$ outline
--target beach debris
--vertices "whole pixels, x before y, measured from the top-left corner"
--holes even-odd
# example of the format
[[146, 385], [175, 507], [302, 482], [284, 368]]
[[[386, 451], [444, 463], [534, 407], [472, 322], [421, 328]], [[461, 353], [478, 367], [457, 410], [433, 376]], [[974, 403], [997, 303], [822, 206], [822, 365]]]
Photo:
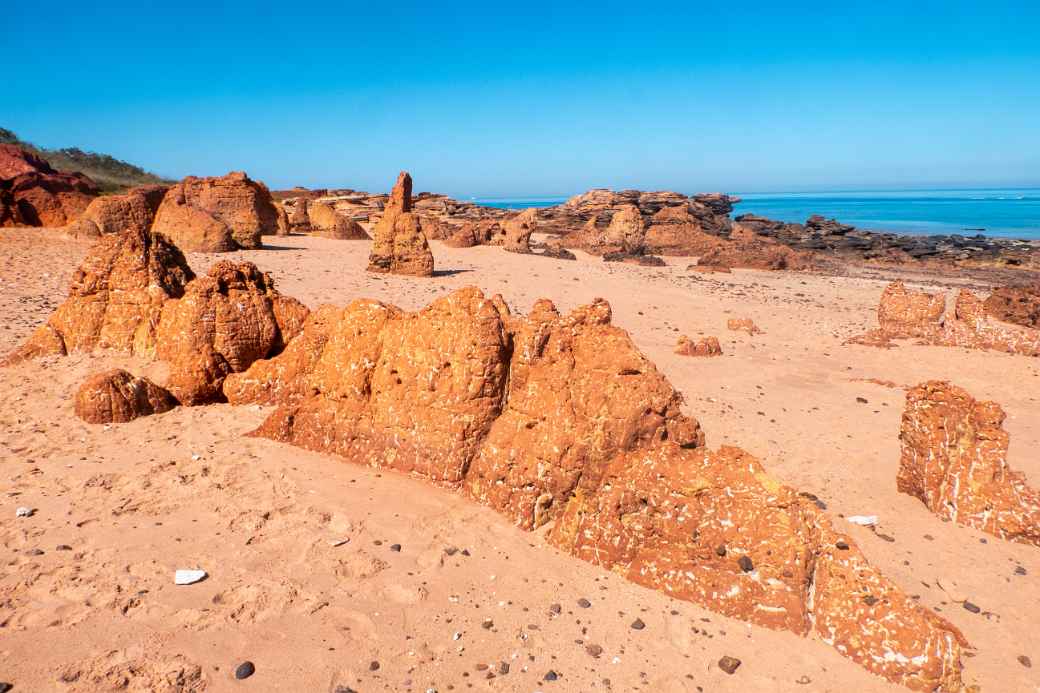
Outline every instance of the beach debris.
[[208, 576], [205, 570], [198, 569], [179, 569], [175, 571], [175, 585], [190, 585], [202, 581]]
[[245, 679], [251, 676], [255, 673], [255, 666], [252, 662], [247, 660], [238, 665], [234, 674], [237, 680]]
[[35, 513], [37, 511], [33, 508], [23, 506], [16, 509], [16, 517], [32, 517]]
[[877, 525], [879, 521], [878, 515], [853, 515], [847, 517], [846, 520], [851, 523], [856, 525], [869, 527]]

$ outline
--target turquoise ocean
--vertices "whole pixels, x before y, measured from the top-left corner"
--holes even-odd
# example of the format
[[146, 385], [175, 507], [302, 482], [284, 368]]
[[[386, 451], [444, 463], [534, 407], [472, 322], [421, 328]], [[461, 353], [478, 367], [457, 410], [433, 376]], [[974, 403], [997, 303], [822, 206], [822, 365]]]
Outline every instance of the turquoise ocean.
[[[803, 222], [814, 213], [867, 230], [922, 235], [946, 234], [972, 235], [979, 234], [1006, 237], [1040, 239], [1040, 188], [1015, 189], [903, 190], [850, 192], [731, 193], [743, 198], [735, 207], [733, 215], [751, 213], [787, 222]], [[541, 197], [543, 198], [475, 199], [478, 204], [514, 209], [551, 206], [563, 202], [566, 197]]]

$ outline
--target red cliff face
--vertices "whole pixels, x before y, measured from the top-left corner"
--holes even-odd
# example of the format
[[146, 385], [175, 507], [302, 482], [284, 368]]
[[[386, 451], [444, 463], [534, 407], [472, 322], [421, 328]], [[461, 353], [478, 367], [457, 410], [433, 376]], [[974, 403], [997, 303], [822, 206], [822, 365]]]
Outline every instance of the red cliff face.
[[87, 177], [79, 173], [65, 173], [54, 170], [45, 160], [15, 145], [0, 144], [0, 226], [35, 226], [58, 227], [71, 222], [83, 212], [99, 192], [97, 186]]

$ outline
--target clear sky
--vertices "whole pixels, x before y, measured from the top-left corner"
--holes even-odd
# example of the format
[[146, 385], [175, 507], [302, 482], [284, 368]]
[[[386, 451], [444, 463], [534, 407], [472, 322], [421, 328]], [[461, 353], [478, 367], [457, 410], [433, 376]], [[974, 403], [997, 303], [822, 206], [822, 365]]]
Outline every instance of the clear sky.
[[882, 186], [1040, 185], [1040, 2], [989, 0], [833, 2], [722, 2], [477, 3], [197, 2], [138, 2], [10, 3], [0, 26], [5, 62], [0, 90], [0, 124], [45, 147], [74, 146], [112, 154], [168, 176], [213, 175], [239, 168], [277, 188], [295, 185], [387, 189], [400, 169], [411, 170], [418, 189], [467, 196], [538, 196], [576, 193], [591, 187], [733, 191], [859, 188]]

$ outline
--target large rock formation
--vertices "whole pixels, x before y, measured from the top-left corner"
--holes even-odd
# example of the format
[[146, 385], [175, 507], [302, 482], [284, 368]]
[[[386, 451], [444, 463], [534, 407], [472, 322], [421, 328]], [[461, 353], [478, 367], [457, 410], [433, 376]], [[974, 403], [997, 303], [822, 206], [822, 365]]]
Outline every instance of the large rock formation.
[[136, 377], [124, 370], [116, 369], [94, 375], [84, 382], [76, 394], [74, 408], [77, 416], [88, 423], [100, 424], [128, 422], [136, 418], [169, 411], [177, 406], [177, 401], [169, 392], [143, 377]]
[[207, 276], [198, 278], [188, 284], [180, 298], [168, 301], [163, 307], [157, 331], [156, 356], [170, 363], [170, 373], [166, 387], [182, 404], [195, 405], [220, 400], [223, 381], [228, 374], [244, 371], [257, 360], [276, 354], [300, 331], [308, 313], [308, 309], [295, 299], [281, 295], [275, 288], [270, 275], [259, 271], [251, 262], [235, 263], [224, 261], [212, 265]]
[[1005, 539], [1040, 546], [1040, 492], [1027, 486], [1023, 473], [1013, 471], [1007, 464], [1009, 437], [1003, 426], [1005, 413], [996, 402], [978, 402], [966, 391], [947, 382], [930, 381], [911, 389], [907, 395], [900, 436], [902, 453], [897, 480], [898, 490], [916, 497], [941, 518], [978, 529]]
[[33, 333], [25, 344], [4, 361], [10, 363], [43, 355], [106, 349], [141, 355], [151, 355], [155, 352], [156, 334], [164, 302], [183, 295], [185, 286], [194, 276], [182, 253], [164, 238], [137, 228], [118, 234], [104, 236], [94, 246], [74, 275], [70, 285], [68, 299]]
[[985, 301], [985, 310], [987, 314], [1001, 321], [1035, 329], [1040, 329], [1040, 282], [1031, 286], [1005, 287], [996, 288]]
[[368, 271], [416, 276], [433, 276], [434, 259], [422, 230], [419, 217], [411, 211], [412, 180], [408, 172], [400, 172], [382, 216], [372, 229], [373, 244], [368, 267]]
[[274, 235], [278, 233], [278, 213], [268, 189], [261, 183], [251, 180], [244, 172], [233, 172], [221, 177], [199, 178], [189, 176], [168, 190], [156, 214], [153, 230], [166, 235], [185, 252], [222, 252], [244, 248], [260, 248], [262, 235]]
[[837, 532], [813, 502], [768, 476], [756, 459], [736, 448], [707, 451], [698, 422], [681, 413], [681, 396], [610, 320], [610, 307], [603, 300], [561, 316], [549, 301], [539, 301], [527, 318], [514, 318], [499, 297], [488, 299], [476, 289], [462, 289], [413, 314], [376, 301], [356, 301], [343, 310], [327, 307], [310, 315], [300, 335], [281, 354], [226, 379], [224, 391], [231, 403], [261, 402], [278, 406], [255, 434], [313, 449], [334, 452], [358, 463], [397, 470], [460, 489], [528, 529], [556, 520], [548, 540], [558, 548], [656, 589], [757, 624], [817, 636], [874, 673], [921, 691], [959, 691], [962, 636], [949, 622], [919, 605], [870, 565], [849, 537]]
[[968, 290], [960, 290], [952, 303], [944, 292], [912, 291], [897, 281], [887, 286], [882, 294], [878, 310], [879, 327], [852, 339], [848, 343], [887, 347], [893, 346], [893, 339], [913, 338], [924, 344], [940, 346], [958, 346], [967, 348], [1002, 351], [1030, 356], [1040, 356], [1040, 330], [1000, 321], [987, 314], [994, 311], [1006, 316], [1008, 308], [1006, 300], [998, 297], [988, 308], [985, 303]]
[[80, 215], [97, 195], [99, 191], [94, 182], [81, 173], [67, 173], [56, 171], [42, 158], [15, 145], [0, 143], [0, 226], [16, 226], [20, 225], [56, 227], [65, 225]]
[[66, 233], [75, 237], [90, 238], [127, 231], [131, 231], [135, 233], [148, 232], [151, 228], [156, 213], [168, 189], [166, 186], [155, 185], [135, 188], [122, 195], [106, 195], [94, 199], [80, 217], [65, 227]]
[[367, 240], [370, 238], [359, 223], [342, 214], [338, 213], [332, 204], [317, 199], [306, 204], [307, 212], [311, 231], [316, 232], [325, 237], [340, 240]]

